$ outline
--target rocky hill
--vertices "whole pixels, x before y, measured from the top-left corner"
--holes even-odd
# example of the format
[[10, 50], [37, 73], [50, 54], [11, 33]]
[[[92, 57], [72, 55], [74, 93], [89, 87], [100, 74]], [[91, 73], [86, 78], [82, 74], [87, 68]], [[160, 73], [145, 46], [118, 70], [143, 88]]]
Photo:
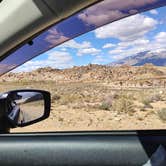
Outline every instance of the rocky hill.
[[76, 67], [72, 67], [74, 68], [59, 70], [61, 69], [54, 69], [49, 67], [45, 68], [40, 68], [31, 72], [9, 73], [8, 73], [1, 77], [1, 81], [5, 82], [18, 81], [22, 82], [23, 81], [45, 81], [66, 82], [91, 82], [110, 83], [114, 83], [115, 87], [118, 84], [122, 85], [122, 84], [126, 85], [131, 84], [145, 84], [146, 82], [146, 85], [159, 84], [165, 85], [166, 83], [166, 67], [158, 67], [151, 64], [146, 64], [142, 66], [133, 66], [125, 65], [117, 66], [95, 65], [89, 64], [91, 65]]

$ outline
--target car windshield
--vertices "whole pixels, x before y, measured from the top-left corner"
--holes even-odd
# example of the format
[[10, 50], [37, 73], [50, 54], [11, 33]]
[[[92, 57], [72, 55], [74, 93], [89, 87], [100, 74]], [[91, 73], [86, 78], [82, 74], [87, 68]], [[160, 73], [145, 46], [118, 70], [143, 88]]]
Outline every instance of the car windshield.
[[0, 75], [1, 75], [15, 68], [29, 60], [62, 43], [75, 37], [85, 33], [93, 30], [103, 25], [137, 13], [153, 8], [166, 5], [166, 1], [164, 0], [127, 0], [123, 2], [123, 4], [121, 0], [106, 0], [84, 10], [62, 22], [50, 28], [43, 33], [38, 36], [39, 37], [34, 38], [31, 44], [27, 44], [22, 47], [10, 55], [0, 62]]
[[[51, 92], [51, 115], [47, 120], [21, 129], [19, 128], [13, 129], [13, 132], [38, 131], [63, 131], [98, 130], [133, 130], [137, 129], [141, 130], [150, 129], [165, 129], [166, 115], [166, 48], [165, 44], [166, 40], [166, 9], [164, 0], [128, 0], [124, 2], [105, 0], [76, 14], [64, 21], [50, 28], [41, 34], [32, 41], [31, 45], [27, 44], [0, 62], [0, 73], [5, 75], [1, 76], [0, 88], [1, 92], [7, 91], [15, 89], [32, 88], [46, 90]], [[11, 72], [4, 74], [10, 70]]]

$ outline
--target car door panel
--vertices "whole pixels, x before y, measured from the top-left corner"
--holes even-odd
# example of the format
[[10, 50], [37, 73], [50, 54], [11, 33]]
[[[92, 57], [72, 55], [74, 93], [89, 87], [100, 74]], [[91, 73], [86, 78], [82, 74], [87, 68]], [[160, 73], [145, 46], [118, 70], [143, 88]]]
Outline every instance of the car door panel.
[[151, 156], [161, 144], [166, 146], [166, 135], [165, 131], [161, 132], [153, 131], [135, 131], [127, 132], [79, 132], [46, 133], [22, 134], [8, 134], [0, 136], [0, 165], [124, 165], [142, 165], [148, 161]]

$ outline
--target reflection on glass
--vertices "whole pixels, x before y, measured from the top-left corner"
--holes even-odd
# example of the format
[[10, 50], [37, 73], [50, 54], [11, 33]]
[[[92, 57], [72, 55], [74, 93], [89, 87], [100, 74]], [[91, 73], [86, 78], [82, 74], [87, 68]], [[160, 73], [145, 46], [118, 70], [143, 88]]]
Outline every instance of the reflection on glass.
[[15, 99], [16, 104], [18, 104], [20, 108], [20, 112], [18, 122], [18, 124], [25, 123], [32, 121], [39, 118], [43, 116], [44, 112], [44, 104], [43, 95], [41, 93], [37, 92], [18, 92], [20, 93], [16, 93], [14, 97]]
[[27, 44], [22, 47], [16, 51], [0, 62], [0, 75], [1, 75], [9, 71], [42, 53], [43, 53], [54, 47], [59, 45], [66, 41], [67, 41], [80, 35], [93, 30], [101, 26], [112, 22], [131, 15], [154, 8], [154, 7], [158, 7], [166, 5], [166, 0], [151, 0], [153, 1], [147, 0], [124, 0], [126, 1], [118, 0], [114, 1], [110, 0], [105, 0], [101, 2], [84, 10], [53, 26], [49, 29], [45, 31], [40, 35], [33, 39], [33, 45], [29, 45]]

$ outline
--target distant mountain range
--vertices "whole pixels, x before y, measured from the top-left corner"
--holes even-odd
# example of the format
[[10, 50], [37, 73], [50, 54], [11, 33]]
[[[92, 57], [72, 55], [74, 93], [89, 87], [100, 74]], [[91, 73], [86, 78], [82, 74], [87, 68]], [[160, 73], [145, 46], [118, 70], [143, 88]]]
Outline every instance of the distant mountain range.
[[144, 51], [146, 52], [142, 52], [135, 54], [137, 55], [130, 56], [116, 61], [109, 64], [111, 66], [126, 65], [139, 66], [143, 65], [147, 63], [150, 63], [156, 66], [166, 66], [166, 51]]

